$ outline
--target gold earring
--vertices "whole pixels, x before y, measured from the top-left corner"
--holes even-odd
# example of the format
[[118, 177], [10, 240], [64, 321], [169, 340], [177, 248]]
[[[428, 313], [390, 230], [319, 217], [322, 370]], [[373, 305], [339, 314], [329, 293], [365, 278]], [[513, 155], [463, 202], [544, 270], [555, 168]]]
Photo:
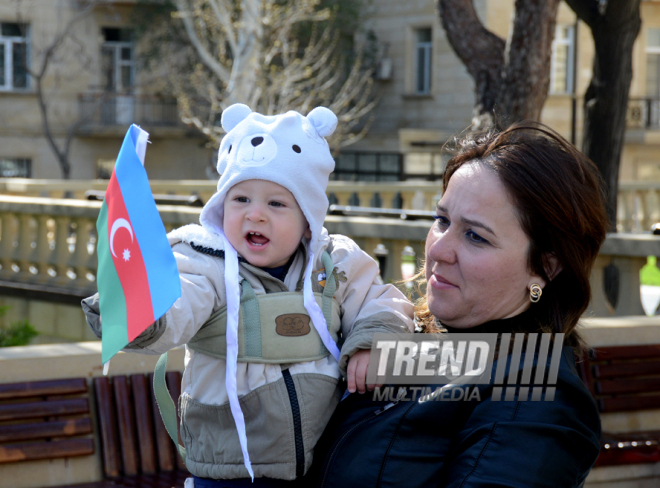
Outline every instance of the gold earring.
[[530, 286], [530, 291], [529, 289], [530, 296], [530, 300], [533, 304], [539, 301], [542, 294], [542, 289], [539, 285], [535, 283]]

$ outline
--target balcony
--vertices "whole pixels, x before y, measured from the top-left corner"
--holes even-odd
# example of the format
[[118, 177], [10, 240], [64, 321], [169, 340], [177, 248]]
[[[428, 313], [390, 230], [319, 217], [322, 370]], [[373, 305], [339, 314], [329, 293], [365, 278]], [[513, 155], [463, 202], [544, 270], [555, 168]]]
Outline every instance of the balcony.
[[105, 92], [107, 93], [87, 93], [79, 95], [79, 109], [80, 119], [84, 121], [81, 127], [81, 132], [113, 132], [117, 129], [125, 131], [127, 126], [133, 123], [150, 129], [157, 128], [180, 128], [184, 126], [179, 118], [176, 99], [147, 95], [135, 95]]
[[628, 129], [656, 130], [660, 130], [660, 99], [650, 98], [629, 98], [626, 116], [626, 124]]

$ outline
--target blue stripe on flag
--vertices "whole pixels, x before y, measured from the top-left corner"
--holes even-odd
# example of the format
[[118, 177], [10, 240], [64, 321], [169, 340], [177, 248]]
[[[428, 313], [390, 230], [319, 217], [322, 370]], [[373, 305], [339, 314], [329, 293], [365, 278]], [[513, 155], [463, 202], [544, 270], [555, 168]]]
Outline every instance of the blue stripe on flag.
[[125, 137], [115, 165], [115, 173], [144, 261], [147, 272], [153, 308], [154, 318], [158, 319], [167, 311], [181, 294], [180, 282], [175, 259], [167, 239], [165, 229], [153, 199], [146, 172], [136, 153], [136, 143], [140, 128], [132, 125]]

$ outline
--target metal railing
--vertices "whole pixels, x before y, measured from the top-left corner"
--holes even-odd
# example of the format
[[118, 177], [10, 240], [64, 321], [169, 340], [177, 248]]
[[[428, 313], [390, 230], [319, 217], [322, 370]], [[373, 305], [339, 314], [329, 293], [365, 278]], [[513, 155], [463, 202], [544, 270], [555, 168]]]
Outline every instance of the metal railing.
[[133, 123], [154, 127], [174, 127], [182, 124], [179, 118], [176, 99], [145, 95], [136, 95], [104, 92], [102, 93], [87, 93], [79, 95], [79, 110], [80, 116], [84, 121], [83, 127], [104, 127], [127, 126]]

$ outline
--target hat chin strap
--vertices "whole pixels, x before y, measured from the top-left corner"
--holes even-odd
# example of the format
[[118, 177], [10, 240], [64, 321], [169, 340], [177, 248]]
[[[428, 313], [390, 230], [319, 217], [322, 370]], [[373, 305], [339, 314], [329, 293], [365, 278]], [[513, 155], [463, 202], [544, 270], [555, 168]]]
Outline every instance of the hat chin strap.
[[[247, 447], [247, 440], [245, 422], [238, 398], [237, 384], [238, 330], [240, 303], [239, 268], [237, 253], [223, 232], [220, 232], [224, 243], [225, 261], [226, 315], [227, 316], [226, 337], [227, 344], [226, 359], [226, 388], [231, 410], [236, 426], [246, 469], [254, 481], [254, 476]], [[309, 259], [306, 267], [303, 288], [303, 295], [304, 305], [324, 345], [336, 360], [339, 361], [340, 352], [328, 329], [324, 315], [314, 297], [311, 284], [311, 275], [314, 262], [314, 255], [310, 245]]]
[[309, 259], [305, 271], [303, 287], [303, 292], [304, 306], [311, 318], [313, 324], [325, 346], [335, 359], [339, 362], [340, 352], [334, 340], [330, 334], [322, 311], [314, 297], [311, 281], [311, 275], [315, 257], [310, 244]]
[[225, 281], [227, 316], [226, 339], [227, 344], [226, 359], [226, 389], [230, 405], [230, 409], [236, 425], [240, 444], [244, 460], [244, 464], [253, 481], [254, 476], [247, 447], [245, 420], [238, 400], [237, 385], [238, 330], [240, 299], [240, 289], [238, 281], [239, 273], [237, 253], [222, 231], [221, 235], [224, 241], [225, 261]]

